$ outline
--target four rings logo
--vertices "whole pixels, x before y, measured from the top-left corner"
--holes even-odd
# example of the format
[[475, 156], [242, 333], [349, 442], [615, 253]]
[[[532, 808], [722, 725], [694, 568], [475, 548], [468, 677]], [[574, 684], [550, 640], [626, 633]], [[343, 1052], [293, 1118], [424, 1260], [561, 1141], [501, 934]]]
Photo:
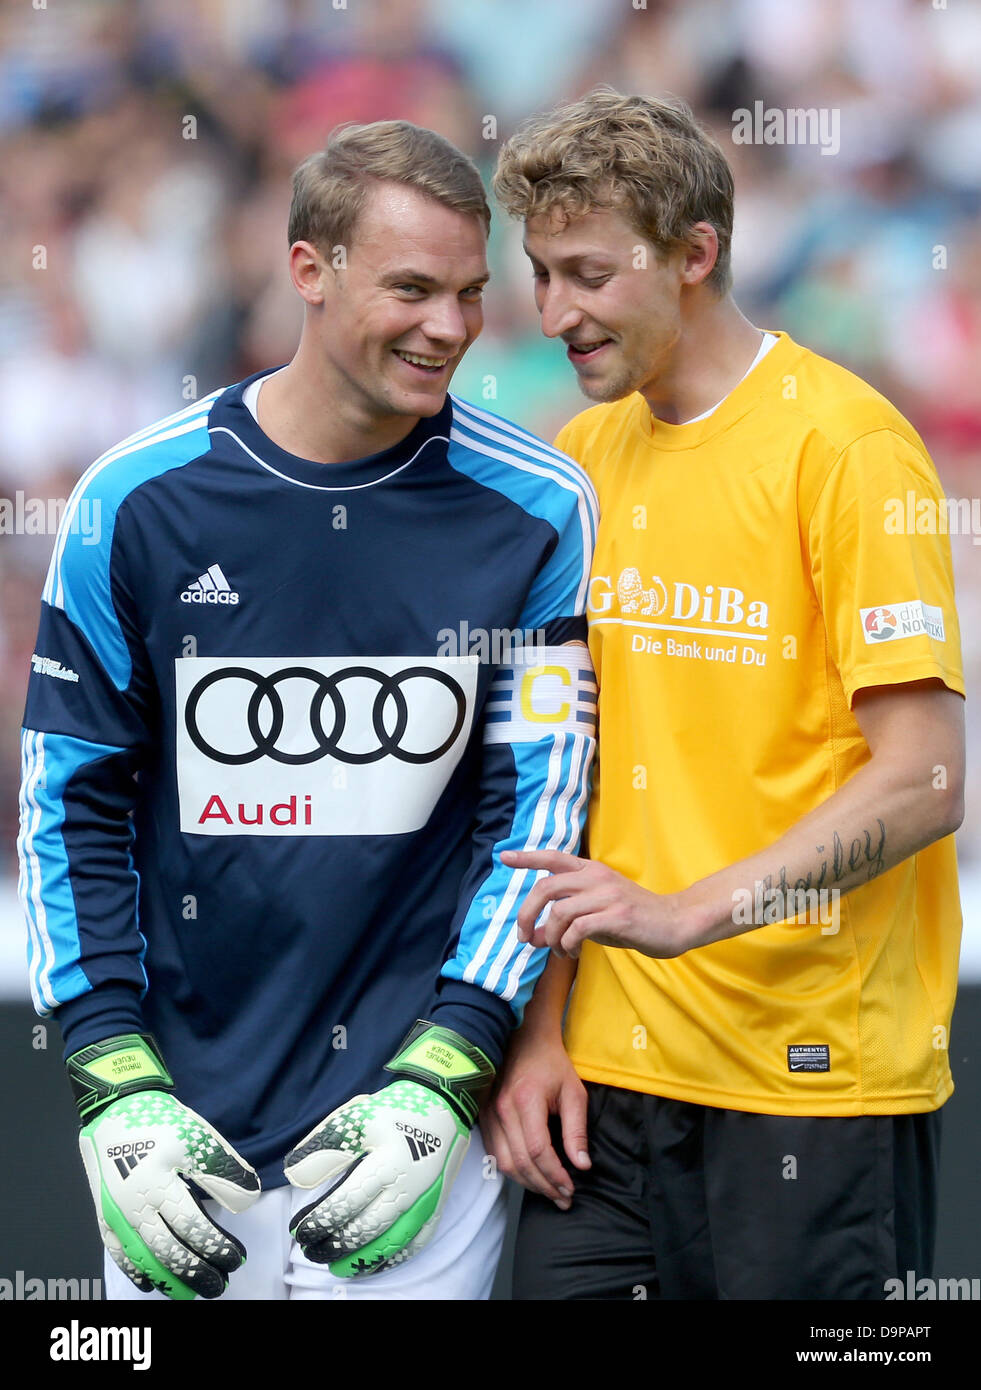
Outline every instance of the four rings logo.
[[[187, 729], [194, 744], [202, 753], [218, 762], [233, 765], [247, 764], [265, 755], [282, 764], [303, 765], [331, 754], [341, 762], [352, 764], [372, 763], [389, 754], [407, 763], [435, 762], [453, 746], [467, 716], [466, 698], [460, 684], [445, 672], [414, 665], [390, 677], [368, 666], [348, 666], [326, 677], [312, 668], [295, 666], [264, 676], [244, 667], [227, 667], [208, 674], [193, 689], [184, 711]], [[198, 727], [197, 712], [202, 695], [220, 681], [243, 679], [255, 685], [245, 716], [253, 748], [239, 752], [225, 752], [209, 744]], [[449, 690], [456, 705], [452, 729], [438, 747], [416, 752], [400, 745], [409, 723], [408, 703], [403, 693], [404, 683], [414, 680], [433, 681]], [[293, 679], [308, 680], [316, 686], [309, 708], [309, 726], [317, 746], [308, 751], [293, 753], [276, 747], [285, 723], [284, 706], [278, 692], [278, 684]], [[371, 707], [371, 720], [378, 747], [357, 751], [340, 747], [348, 717], [340, 685], [359, 678], [377, 684], [377, 693]], [[329, 731], [323, 725], [324, 705], [329, 699], [332, 716]], [[386, 729], [386, 712], [394, 708], [393, 728]], [[264, 708], [269, 714], [267, 731], [263, 732], [261, 718]]]
[[461, 757], [472, 728], [479, 663], [470, 655], [455, 658], [423, 657], [297, 658], [182, 658], [175, 661], [177, 705], [177, 769], [182, 831], [194, 834], [322, 835], [395, 834], [422, 828]]

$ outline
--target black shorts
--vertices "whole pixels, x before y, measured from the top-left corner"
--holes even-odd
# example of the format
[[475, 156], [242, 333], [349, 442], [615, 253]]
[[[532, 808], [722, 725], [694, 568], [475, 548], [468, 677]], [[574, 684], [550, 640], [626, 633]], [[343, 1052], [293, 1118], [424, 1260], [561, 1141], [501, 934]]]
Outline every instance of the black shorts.
[[[562, 1212], [548, 1199], [525, 1192], [515, 1251], [513, 1299], [614, 1299], [885, 1299], [885, 1280], [932, 1274], [941, 1113], [855, 1118], [772, 1116], [707, 1107], [588, 1082], [588, 1136], [592, 1167], [585, 1175], [568, 1164], [576, 1188], [570, 1211]], [[553, 1125], [553, 1142], [562, 1157], [560, 1133]]]

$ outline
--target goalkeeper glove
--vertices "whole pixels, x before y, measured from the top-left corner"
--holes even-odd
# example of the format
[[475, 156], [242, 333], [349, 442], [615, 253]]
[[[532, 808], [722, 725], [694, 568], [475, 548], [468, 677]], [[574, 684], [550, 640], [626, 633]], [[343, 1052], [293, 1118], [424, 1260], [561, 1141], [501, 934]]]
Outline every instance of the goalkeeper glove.
[[494, 1068], [480, 1049], [449, 1029], [418, 1020], [386, 1068], [400, 1078], [375, 1094], [357, 1096], [331, 1113], [287, 1157], [284, 1170], [289, 1183], [307, 1190], [337, 1176], [328, 1193], [297, 1213], [289, 1228], [309, 1260], [328, 1264], [332, 1275], [346, 1277], [374, 1273], [408, 1259], [430, 1241], [466, 1151], [482, 1094], [494, 1079]]
[[225, 1290], [228, 1274], [241, 1264], [246, 1254], [242, 1244], [211, 1221], [185, 1180], [190, 1179], [230, 1211], [242, 1212], [256, 1200], [260, 1189], [257, 1174], [206, 1121], [172, 1097], [173, 1082], [151, 1037], [127, 1033], [86, 1047], [69, 1057], [67, 1065], [82, 1123], [79, 1146], [95, 1204], [102, 1239], [113, 1261], [144, 1293], [156, 1288], [174, 1299], [215, 1298]]

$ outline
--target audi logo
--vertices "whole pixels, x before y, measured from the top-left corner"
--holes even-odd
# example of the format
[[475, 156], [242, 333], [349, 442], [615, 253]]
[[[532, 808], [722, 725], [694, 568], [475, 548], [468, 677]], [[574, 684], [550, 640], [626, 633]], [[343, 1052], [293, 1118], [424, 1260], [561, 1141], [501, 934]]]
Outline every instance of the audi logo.
[[[329, 755], [349, 764], [369, 764], [390, 755], [405, 763], [420, 764], [436, 761], [452, 747], [466, 719], [466, 699], [463, 689], [449, 674], [426, 666], [413, 666], [391, 676], [367, 666], [350, 666], [328, 675], [305, 666], [292, 666], [266, 676], [247, 668], [235, 666], [214, 671], [203, 677], [190, 692], [185, 709], [185, 724], [193, 744], [207, 757], [225, 765], [243, 765], [265, 756], [281, 764], [306, 765]], [[243, 752], [229, 753], [212, 746], [202, 735], [197, 718], [200, 701], [209, 689], [225, 680], [243, 680], [255, 685], [247, 709], [246, 724], [254, 746]], [[410, 680], [426, 680], [448, 689], [455, 703], [455, 716], [451, 731], [439, 746], [426, 751], [409, 750], [400, 745], [408, 726], [409, 710], [402, 686]], [[303, 753], [286, 753], [275, 747], [285, 724], [285, 712], [277, 686], [291, 679], [305, 679], [317, 686], [309, 708], [310, 729], [318, 747]], [[378, 684], [370, 715], [378, 748], [354, 752], [339, 747], [348, 719], [341, 688], [343, 682], [360, 678]], [[329, 731], [323, 727], [324, 704], [329, 701], [332, 717]], [[386, 729], [385, 718], [388, 711], [394, 712], [394, 727]], [[268, 730], [263, 734], [260, 720], [264, 710], [268, 717]]]

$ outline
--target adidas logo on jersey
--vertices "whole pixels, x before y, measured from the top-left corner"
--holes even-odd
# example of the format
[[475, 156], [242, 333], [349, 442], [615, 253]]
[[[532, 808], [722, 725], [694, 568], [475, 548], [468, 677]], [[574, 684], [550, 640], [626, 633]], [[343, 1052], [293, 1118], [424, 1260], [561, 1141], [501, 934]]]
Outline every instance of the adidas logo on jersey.
[[235, 604], [239, 603], [239, 593], [232, 590], [219, 565], [213, 564], [180, 594], [181, 601], [186, 603]]

